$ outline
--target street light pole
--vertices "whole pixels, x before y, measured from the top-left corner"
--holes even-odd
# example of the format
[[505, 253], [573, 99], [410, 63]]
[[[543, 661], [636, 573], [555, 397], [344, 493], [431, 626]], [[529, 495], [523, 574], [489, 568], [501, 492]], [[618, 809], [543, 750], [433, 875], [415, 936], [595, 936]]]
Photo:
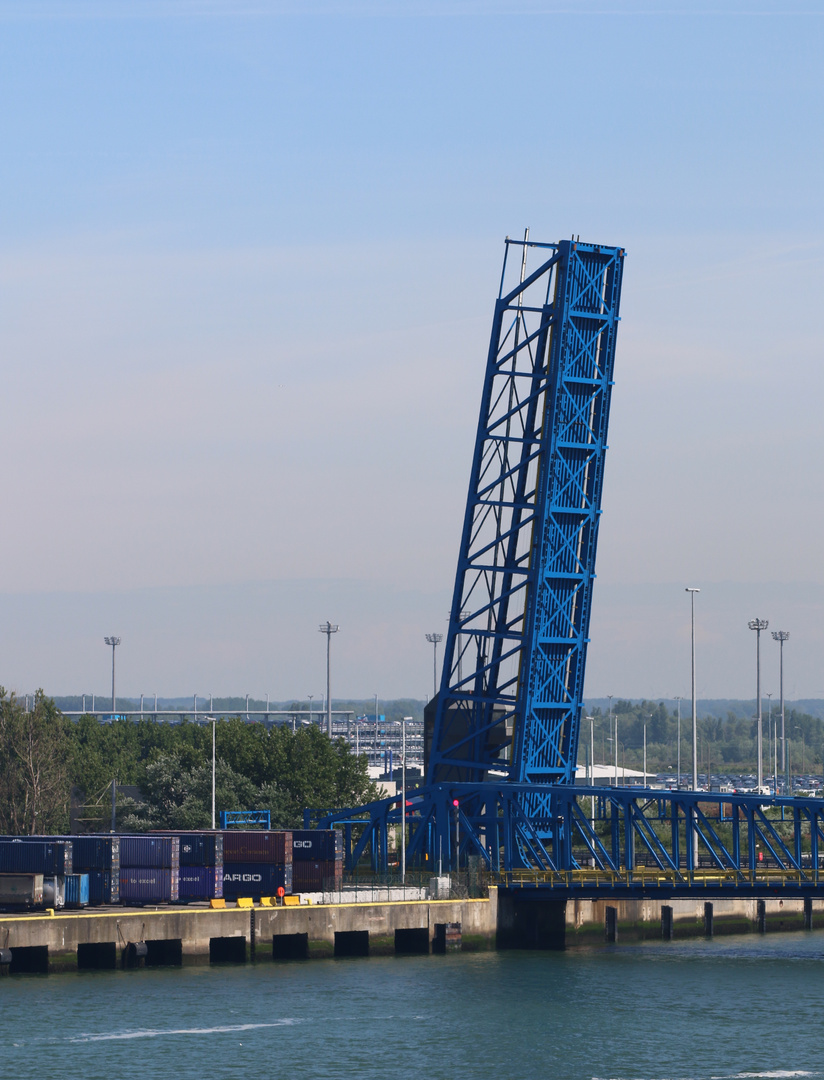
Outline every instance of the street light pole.
[[692, 791], [698, 791], [698, 747], [697, 724], [696, 679], [694, 598], [696, 593], [700, 592], [700, 588], [688, 587], [684, 590], [690, 593], [691, 599], [691, 691], [692, 713], [693, 757], [693, 776]]
[[114, 636], [107, 636], [103, 639], [107, 645], [111, 646], [112, 650], [112, 719], [113, 721], [116, 711], [115, 673], [115, 652], [116, 648], [121, 642], [121, 638]]
[[[617, 731], [613, 732], [612, 711], [612, 705], [613, 695], [608, 695], [609, 706], [608, 710], [610, 738], [614, 738], [617, 745]], [[615, 754], [615, 767], [614, 786], [618, 787], [617, 757], [617, 748]]]
[[768, 744], [767, 748], [768, 760], [768, 768], [772, 758], [771, 744], [769, 740], [773, 738], [772, 715], [771, 703], [772, 693], [767, 693], [768, 700]]
[[[591, 728], [590, 751], [590, 768], [589, 785], [594, 787], [594, 715], [585, 717], [590, 721]], [[595, 825], [595, 806], [594, 797], [591, 797], [591, 822], [593, 830]]]
[[216, 745], [216, 719], [213, 715], [212, 720], [212, 776], [211, 799], [211, 814], [212, 830], [216, 829], [216, 808], [215, 795], [216, 785], [215, 781], [216, 773], [216, 755], [215, 751]]
[[782, 748], [781, 763], [785, 786], [784, 788], [785, 794], [790, 794], [788, 763], [786, 749], [785, 726], [784, 688], [783, 679], [783, 648], [785, 641], [789, 639], [789, 632], [783, 631], [774, 631], [772, 635], [773, 639], [779, 642], [780, 648], [780, 701], [781, 723], [781, 738]]
[[406, 769], [406, 725], [407, 721], [411, 721], [413, 717], [403, 717], [401, 722], [402, 730], [402, 786], [401, 809], [401, 883], [405, 888], [406, 854], [406, 781], [405, 777]]
[[326, 700], [327, 724], [327, 733], [329, 738], [332, 739], [332, 718], [331, 695], [331, 635], [339, 631], [339, 625], [328, 622], [319, 626], [319, 632], [327, 634], [327, 677]]
[[680, 791], [681, 761], [681, 697], [677, 697], [677, 704], [678, 708], [677, 717], [677, 778], [676, 789]]
[[643, 785], [645, 789], [647, 785], [647, 722], [645, 721], [643, 725]]
[[433, 699], [437, 694], [437, 650], [438, 644], [443, 640], [443, 635], [439, 633], [427, 633], [425, 636], [427, 641], [433, 645]]
[[754, 619], [748, 622], [748, 628], [756, 632], [757, 648], [757, 697], [756, 704], [757, 710], [756, 714], [757, 724], [757, 787], [760, 795], [763, 784], [763, 742], [762, 719], [762, 708], [760, 682], [760, 633], [768, 628], [768, 620]]

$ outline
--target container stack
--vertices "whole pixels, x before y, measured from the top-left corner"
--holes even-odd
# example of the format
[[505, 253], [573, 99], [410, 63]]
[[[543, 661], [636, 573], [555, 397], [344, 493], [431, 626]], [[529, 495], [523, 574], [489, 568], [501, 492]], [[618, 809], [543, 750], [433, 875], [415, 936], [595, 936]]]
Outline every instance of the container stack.
[[294, 830], [293, 835], [293, 870], [292, 885], [294, 893], [307, 892], [336, 891], [340, 889], [342, 884], [343, 856], [343, 836], [339, 830]]
[[123, 904], [140, 905], [158, 903], [176, 902], [179, 897], [179, 856], [180, 840], [178, 836], [144, 836], [120, 836], [120, 899]]
[[179, 835], [179, 857], [180, 861], [179, 884], [179, 899], [185, 902], [223, 898], [224, 855], [223, 851], [224, 835], [219, 832], [205, 832], [203, 833], [185, 833]]
[[89, 875], [88, 895], [88, 903], [93, 906], [116, 904], [120, 903], [120, 836], [97, 836], [90, 835], [73, 837], [73, 871]]
[[[33, 897], [38, 887], [42, 889], [42, 902], [46, 907], [63, 908], [65, 900], [65, 876], [72, 873], [72, 842], [40, 838], [16, 838], [0, 841], [0, 875], [24, 875], [26, 879], [25, 892]], [[33, 898], [26, 903], [34, 903]]]
[[259, 900], [261, 896], [277, 896], [281, 887], [287, 894], [293, 892], [293, 856], [292, 831], [239, 831], [231, 830], [223, 833], [223, 897], [229, 900], [248, 897]]

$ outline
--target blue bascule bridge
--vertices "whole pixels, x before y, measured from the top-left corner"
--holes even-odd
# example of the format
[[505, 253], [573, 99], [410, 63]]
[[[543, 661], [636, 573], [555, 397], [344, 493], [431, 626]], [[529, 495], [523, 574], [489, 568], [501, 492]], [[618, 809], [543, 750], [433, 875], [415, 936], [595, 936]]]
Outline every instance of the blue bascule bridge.
[[349, 868], [368, 858], [376, 872], [387, 869], [389, 833], [405, 818], [405, 868], [444, 873], [479, 865], [505, 890], [534, 898], [678, 896], [821, 896], [818, 847], [824, 843], [824, 801], [808, 798], [575, 785], [575, 778], [625, 250], [618, 247], [566, 240], [551, 244], [522, 240], [506, 239], [500, 290], [495, 306], [440, 686], [426, 726], [425, 785], [409, 793], [403, 811], [397, 798], [310, 815], [324, 827], [343, 827]]

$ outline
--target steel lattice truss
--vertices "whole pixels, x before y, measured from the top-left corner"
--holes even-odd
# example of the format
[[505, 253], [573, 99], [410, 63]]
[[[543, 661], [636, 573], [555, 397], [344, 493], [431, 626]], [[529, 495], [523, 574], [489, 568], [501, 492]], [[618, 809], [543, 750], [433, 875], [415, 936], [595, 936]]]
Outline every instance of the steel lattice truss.
[[[573, 779], [582, 693], [624, 250], [565, 241], [553, 246], [507, 240], [500, 293], [496, 304], [427, 781], [482, 781], [492, 771], [526, 783], [564, 782]], [[538, 254], [542, 262], [528, 273], [527, 256]], [[512, 260], [510, 247], [522, 257]]]
[[[660, 790], [485, 782], [438, 784], [411, 793], [406, 809], [408, 865], [454, 870], [467, 866], [472, 856], [505, 887], [538, 889], [559, 897], [774, 895], [820, 895], [824, 885], [824, 799]], [[374, 870], [386, 871], [390, 835], [402, 819], [397, 800], [383, 800], [354, 810], [305, 812], [304, 827], [344, 828], [346, 869], [354, 869], [368, 850]]]

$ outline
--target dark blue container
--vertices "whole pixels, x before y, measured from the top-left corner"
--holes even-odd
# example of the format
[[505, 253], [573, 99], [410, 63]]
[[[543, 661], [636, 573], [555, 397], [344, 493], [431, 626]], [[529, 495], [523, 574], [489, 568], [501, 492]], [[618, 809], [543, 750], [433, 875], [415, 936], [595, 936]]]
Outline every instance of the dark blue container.
[[235, 863], [223, 865], [223, 896], [227, 899], [235, 900], [239, 897], [251, 897], [258, 900], [261, 896], [275, 896], [279, 887], [283, 887], [286, 893], [292, 893], [292, 865], [274, 865], [270, 863]]
[[209, 833], [185, 833], [179, 835], [179, 852], [180, 866], [213, 867], [223, 864], [223, 836], [221, 832]]
[[179, 836], [120, 836], [120, 868], [142, 868], [175, 869], [179, 868]]
[[114, 836], [78, 836], [73, 839], [73, 872], [106, 871], [118, 874], [120, 866], [120, 837]]
[[326, 862], [335, 859], [337, 834], [335, 830], [294, 830], [292, 834], [293, 839], [292, 850], [292, 862]]
[[51, 876], [61, 876], [72, 871], [72, 842], [38, 840], [26, 838], [15, 840], [0, 840], [0, 872], [15, 873], [40, 873]]
[[69, 874], [64, 877], [64, 902], [66, 908], [81, 908], [89, 905], [89, 876], [87, 872], [83, 874]]
[[179, 887], [179, 900], [207, 900], [223, 897], [223, 867], [208, 867], [186, 866], [180, 868]]
[[120, 868], [120, 895], [121, 903], [126, 904], [164, 903], [178, 900], [178, 871], [167, 868], [136, 867], [138, 868]]
[[119, 868], [117, 873], [90, 870], [88, 874], [89, 880], [89, 902], [90, 906], [109, 905], [115, 905], [120, 903]]

